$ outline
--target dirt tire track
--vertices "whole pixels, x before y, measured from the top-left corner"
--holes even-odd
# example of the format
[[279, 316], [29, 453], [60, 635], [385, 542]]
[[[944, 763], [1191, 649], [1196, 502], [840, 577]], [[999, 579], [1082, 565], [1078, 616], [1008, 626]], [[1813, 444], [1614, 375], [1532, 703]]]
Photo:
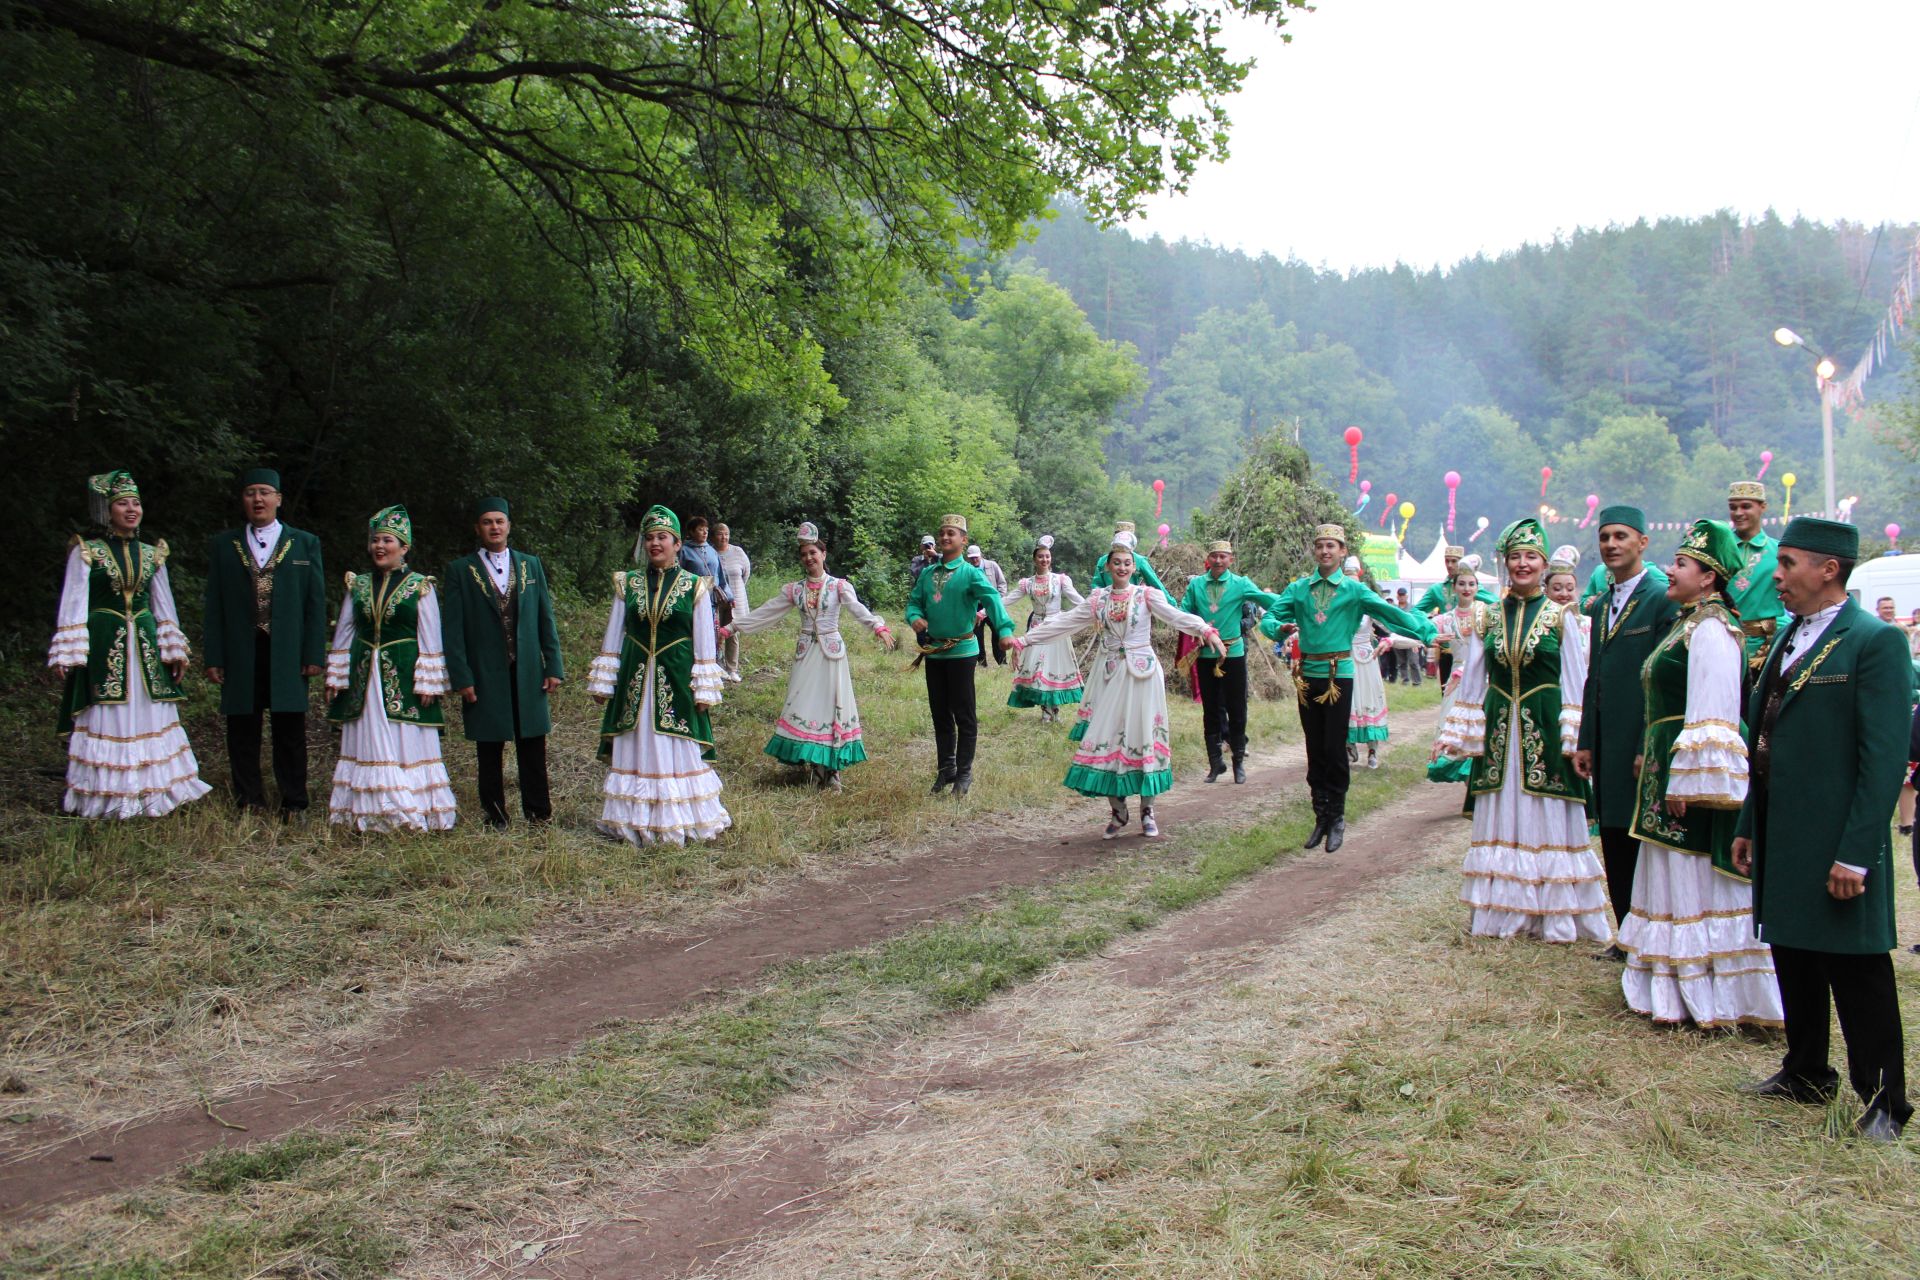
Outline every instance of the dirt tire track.
[[[635, 1197], [619, 1218], [583, 1230], [559, 1252], [511, 1273], [541, 1280], [629, 1280], [711, 1274], [732, 1253], [791, 1231], [840, 1199], [835, 1149], [900, 1122], [900, 1108], [940, 1093], [1020, 1092], [1074, 1069], [1065, 1063], [1039, 1062], [986, 1074], [969, 1068], [930, 1074], [901, 1071], [884, 1056], [871, 1064], [855, 1089], [856, 1109], [816, 1128], [773, 1136], [747, 1134], [676, 1169]], [[1361, 893], [1428, 861], [1437, 845], [1465, 835], [1458, 787], [1427, 787], [1354, 825], [1340, 853], [1303, 855], [1261, 872], [1212, 902], [1193, 908], [1129, 942], [1119, 954], [1088, 962], [1130, 986], [1165, 989], [1171, 994], [1152, 1025], [1175, 1020], [1197, 994], [1289, 936], [1333, 913]], [[955, 1022], [953, 1032], [991, 1038], [1010, 1034], [1000, 1014], [990, 1005]]]
[[[920, 923], [954, 916], [981, 894], [1043, 882], [1106, 862], [1116, 850], [1091, 824], [1077, 835], [994, 839], [927, 849], [904, 856], [877, 875], [800, 878], [692, 933], [650, 931], [532, 961], [499, 982], [428, 996], [374, 1035], [345, 1046], [316, 1048], [298, 1077], [251, 1086], [216, 1098], [217, 1123], [200, 1104], [182, 1104], [157, 1116], [82, 1134], [60, 1133], [44, 1120], [0, 1146], [0, 1222], [31, 1216], [55, 1205], [136, 1188], [204, 1152], [265, 1142], [295, 1129], [330, 1126], [452, 1069], [482, 1075], [504, 1061], [565, 1055], [607, 1021], [656, 1019], [725, 989], [744, 986], [775, 965], [871, 944]], [[1200, 823], [1245, 816], [1294, 797], [1305, 780], [1301, 748], [1292, 742], [1249, 772], [1249, 784], [1184, 785], [1155, 805], [1164, 820]], [[1436, 714], [1430, 710], [1407, 715], [1402, 729], [1417, 739], [1430, 731]]]

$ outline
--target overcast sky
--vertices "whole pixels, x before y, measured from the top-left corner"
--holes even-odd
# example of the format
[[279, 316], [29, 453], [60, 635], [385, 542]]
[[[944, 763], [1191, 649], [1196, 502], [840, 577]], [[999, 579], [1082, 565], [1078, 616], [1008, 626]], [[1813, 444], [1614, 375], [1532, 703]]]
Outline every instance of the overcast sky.
[[1290, 45], [1269, 29], [1238, 30], [1234, 47], [1260, 61], [1232, 106], [1232, 157], [1198, 174], [1187, 196], [1157, 198], [1130, 230], [1273, 253], [1340, 270], [1404, 261], [1423, 268], [1552, 239], [1556, 232], [1662, 216], [1701, 216], [1719, 209], [1868, 223], [1920, 221], [1920, 0], [1830, 0], [1792, 5], [1772, 0], [1618, 0], [1605, 4], [1542, 0], [1319, 0], [1319, 9], [1290, 19]]

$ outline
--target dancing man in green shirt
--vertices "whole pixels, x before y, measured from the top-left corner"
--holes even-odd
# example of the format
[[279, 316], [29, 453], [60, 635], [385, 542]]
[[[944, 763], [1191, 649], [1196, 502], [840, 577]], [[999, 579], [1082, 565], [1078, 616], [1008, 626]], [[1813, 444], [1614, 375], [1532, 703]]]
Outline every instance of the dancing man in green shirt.
[[1015, 631], [998, 592], [980, 569], [968, 563], [963, 556], [968, 540], [967, 519], [958, 515], [943, 516], [937, 535], [938, 560], [917, 575], [904, 615], [919, 637], [920, 656], [915, 663], [923, 664], [938, 757], [938, 774], [930, 793], [938, 795], [950, 786], [956, 799], [968, 795], [977, 735], [975, 676], [980, 649], [974, 635], [976, 613], [983, 611], [995, 636], [1003, 641]]
[[1297, 630], [1300, 653], [1292, 669], [1308, 759], [1308, 781], [1317, 823], [1305, 847], [1317, 848], [1324, 839], [1328, 852], [1338, 851], [1344, 839], [1344, 809], [1350, 778], [1346, 747], [1353, 680], [1352, 644], [1363, 614], [1393, 632], [1431, 646], [1437, 634], [1431, 621], [1388, 603], [1358, 579], [1345, 577], [1340, 568], [1347, 551], [1346, 530], [1339, 524], [1323, 524], [1315, 530], [1313, 549], [1316, 572], [1290, 583], [1259, 626], [1264, 636], [1277, 639], [1283, 630]]
[[1766, 488], [1761, 480], [1731, 482], [1728, 492], [1729, 521], [1738, 540], [1741, 559], [1725, 589], [1739, 616], [1747, 655], [1749, 685], [1758, 674], [1770, 642], [1785, 612], [1774, 580], [1778, 543], [1761, 528], [1767, 508]]
[[1203, 728], [1210, 764], [1206, 782], [1212, 783], [1226, 772], [1222, 745], [1231, 750], [1234, 783], [1245, 783], [1247, 688], [1245, 648], [1241, 632], [1244, 605], [1250, 602], [1270, 611], [1278, 606], [1280, 597], [1260, 590], [1251, 580], [1230, 571], [1234, 556], [1231, 541], [1222, 540], [1211, 543], [1205, 562], [1206, 573], [1191, 578], [1177, 608], [1202, 618], [1214, 626], [1227, 646], [1225, 658], [1196, 657], [1203, 716]]

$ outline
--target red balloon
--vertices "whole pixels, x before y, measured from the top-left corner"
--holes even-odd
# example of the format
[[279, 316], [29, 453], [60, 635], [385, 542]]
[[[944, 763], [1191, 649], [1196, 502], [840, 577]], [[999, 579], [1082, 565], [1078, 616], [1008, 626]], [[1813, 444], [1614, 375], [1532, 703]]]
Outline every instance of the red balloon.
[[1162, 479], [1155, 479], [1152, 483], [1152, 488], [1157, 492], [1162, 492], [1165, 487], [1165, 481]]
[[1363, 440], [1363, 432], [1358, 426], [1350, 426], [1345, 431], [1343, 437], [1345, 442], [1350, 446], [1358, 445]]
[[1384, 527], [1388, 517], [1393, 513], [1398, 494], [1389, 492], [1386, 497], [1379, 523], [1380, 527]]

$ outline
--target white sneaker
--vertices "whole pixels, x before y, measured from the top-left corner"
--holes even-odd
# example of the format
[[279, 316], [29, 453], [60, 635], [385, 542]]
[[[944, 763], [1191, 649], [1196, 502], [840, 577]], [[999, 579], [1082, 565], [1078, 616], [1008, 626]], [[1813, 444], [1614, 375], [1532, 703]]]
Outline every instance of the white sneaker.
[[1150, 809], [1144, 811], [1141, 818], [1142, 832], [1143, 837], [1151, 839], [1158, 837], [1160, 833], [1153, 813]]
[[1367, 765], [1367, 769], [1377, 769], [1379, 765], [1377, 754], [1371, 750], [1368, 752]]

